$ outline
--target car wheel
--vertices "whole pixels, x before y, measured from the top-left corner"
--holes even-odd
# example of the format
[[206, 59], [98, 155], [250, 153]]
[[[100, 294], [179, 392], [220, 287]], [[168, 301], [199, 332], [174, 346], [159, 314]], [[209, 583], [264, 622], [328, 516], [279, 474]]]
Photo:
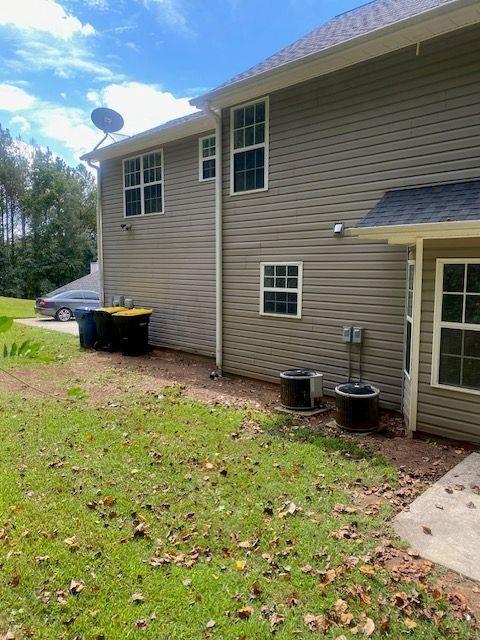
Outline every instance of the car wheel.
[[67, 308], [62, 308], [57, 311], [55, 315], [55, 319], [61, 322], [65, 322], [69, 321], [73, 318], [73, 314], [71, 310]]

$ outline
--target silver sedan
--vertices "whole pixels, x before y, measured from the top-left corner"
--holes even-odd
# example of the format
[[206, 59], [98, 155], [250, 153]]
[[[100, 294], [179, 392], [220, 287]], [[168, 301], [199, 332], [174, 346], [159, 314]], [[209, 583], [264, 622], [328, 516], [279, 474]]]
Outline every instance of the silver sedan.
[[41, 315], [51, 317], [62, 322], [66, 322], [74, 319], [75, 309], [79, 307], [88, 307], [96, 309], [100, 307], [100, 298], [97, 292], [85, 290], [72, 290], [70, 291], [64, 291], [52, 296], [37, 298], [35, 306], [35, 312]]

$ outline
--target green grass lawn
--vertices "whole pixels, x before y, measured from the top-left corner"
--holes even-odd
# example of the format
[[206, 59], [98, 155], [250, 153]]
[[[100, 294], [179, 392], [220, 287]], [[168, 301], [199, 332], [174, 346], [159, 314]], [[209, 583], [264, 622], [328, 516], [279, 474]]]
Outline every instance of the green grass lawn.
[[[15, 394], [0, 394], [0, 632], [10, 630], [19, 638], [81, 640], [143, 638], [151, 640], [198, 640], [204, 638], [249, 640], [307, 638], [419, 638], [431, 640], [446, 636], [468, 640], [475, 636], [469, 623], [455, 621], [442, 599], [433, 599], [426, 584], [395, 582], [385, 567], [374, 559], [373, 550], [389, 532], [386, 521], [392, 513], [388, 507], [375, 516], [352, 504], [351, 489], [395, 482], [396, 471], [381, 459], [344, 440], [323, 437], [285, 426], [283, 418], [192, 402], [174, 388], [158, 396], [133, 396], [102, 410], [79, 399], [61, 402], [34, 399], [22, 402]], [[410, 606], [400, 608], [397, 593], [403, 591]], [[435, 626], [432, 612], [444, 612]]]
[[35, 315], [34, 310], [35, 300], [30, 300], [20, 299], [0, 296], [0, 316], [7, 316], [13, 318], [19, 318], [34, 317]]
[[3, 348], [3, 344], [10, 345], [15, 342], [18, 346], [26, 340], [30, 340], [34, 342], [40, 342], [43, 346], [41, 354], [49, 358], [52, 363], [61, 363], [76, 357], [80, 352], [78, 338], [74, 336], [34, 327], [28, 327], [20, 324], [14, 323], [11, 329], [4, 333], [0, 333], [0, 368], [10, 370], [21, 367], [30, 367], [43, 366], [42, 362], [24, 357], [2, 358]]

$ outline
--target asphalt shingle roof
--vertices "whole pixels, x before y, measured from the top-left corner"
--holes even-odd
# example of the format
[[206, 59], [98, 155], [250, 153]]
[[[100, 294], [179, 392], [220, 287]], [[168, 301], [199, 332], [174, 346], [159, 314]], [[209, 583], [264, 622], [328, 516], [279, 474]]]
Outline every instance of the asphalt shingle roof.
[[358, 228], [399, 225], [459, 221], [480, 220], [480, 180], [463, 182], [417, 188], [388, 191], [378, 203], [357, 226]]
[[313, 54], [321, 52], [360, 36], [367, 34], [440, 7], [456, 1], [454, 0], [374, 0], [374, 1], [333, 18], [320, 26], [305, 36], [249, 69], [237, 75], [217, 88], [222, 88], [271, 70]]

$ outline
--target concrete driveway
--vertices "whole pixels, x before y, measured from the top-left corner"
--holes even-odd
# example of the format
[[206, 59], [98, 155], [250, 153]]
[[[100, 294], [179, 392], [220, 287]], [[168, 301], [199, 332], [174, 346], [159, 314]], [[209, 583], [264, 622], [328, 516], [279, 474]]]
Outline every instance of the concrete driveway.
[[77, 336], [79, 335], [78, 325], [76, 321], [62, 322], [57, 321], [51, 318], [37, 317], [33, 318], [17, 319], [14, 322], [32, 327], [56, 331]]
[[409, 543], [424, 558], [442, 565], [476, 581], [480, 581], [480, 454], [472, 453], [433, 485], [410, 505], [408, 510], [403, 511], [394, 518], [393, 525], [397, 534]]

